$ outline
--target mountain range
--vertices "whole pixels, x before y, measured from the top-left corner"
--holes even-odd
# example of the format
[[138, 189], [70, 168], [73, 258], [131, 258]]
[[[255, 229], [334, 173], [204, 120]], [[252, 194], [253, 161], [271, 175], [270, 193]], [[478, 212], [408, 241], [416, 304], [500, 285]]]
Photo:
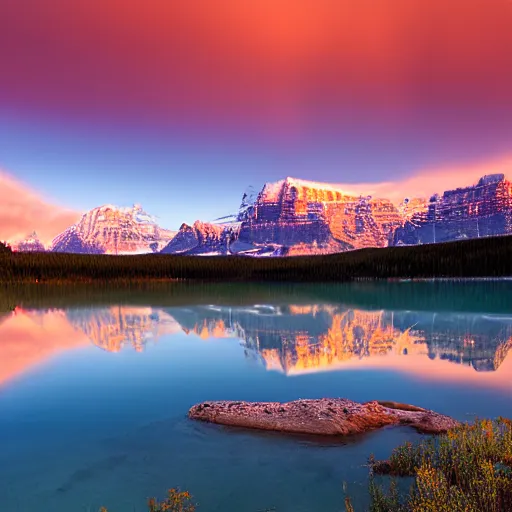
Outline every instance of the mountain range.
[[34, 232], [28, 238], [13, 245], [15, 251], [42, 251], [97, 254], [129, 254], [156, 253], [192, 255], [220, 255], [273, 256], [335, 253], [363, 248], [425, 244], [472, 238], [512, 234], [512, 183], [502, 174], [490, 174], [482, 177], [476, 184], [427, 197], [405, 197], [399, 202], [367, 195], [356, 195], [348, 193], [336, 185], [291, 178], [265, 184], [258, 194], [250, 186], [243, 195], [239, 211], [211, 222], [196, 221], [192, 226], [184, 223], [177, 232], [161, 228], [154, 219], [138, 205], [128, 208], [105, 205], [94, 209], [83, 215], [79, 222], [58, 235], [49, 247], [45, 249]]
[[155, 220], [142, 209], [139, 205], [135, 205], [131, 208], [121, 208], [111, 205], [105, 205], [94, 209], [83, 215], [80, 221], [59, 235], [53, 240], [50, 250], [54, 252], [64, 252], [98, 254], [134, 254], [159, 252], [177, 233], [158, 226]]

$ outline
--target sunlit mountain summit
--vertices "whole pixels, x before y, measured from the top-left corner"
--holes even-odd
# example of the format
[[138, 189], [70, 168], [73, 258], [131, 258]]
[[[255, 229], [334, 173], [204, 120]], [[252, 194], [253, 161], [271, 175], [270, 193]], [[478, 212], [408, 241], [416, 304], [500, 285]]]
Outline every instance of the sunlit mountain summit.
[[288, 177], [279, 181], [265, 184], [257, 195], [252, 187], [244, 193], [238, 212], [218, 219], [213, 223], [197, 223], [192, 226], [182, 225], [175, 240], [171, 241], [163, 252], [174, 254], [238, 254], [258, 256], [273, 256], [335, 253], [364, 248], [424, 244], [501, 235], [512, 233], [512, 183], [502, 174], [490, 174], [480, 178], [476, 183], [427, 197], [404, 197], [399, 200], [373, 196], [364, 191], [348, 190], [345, 186]]
[[264, 184], [258, 192], [254, 187], [248, 187], [242, 196], [238, 211], [212, 221], [198, 220], [191, 224], [182, 223], [178, 231], [165, 229], [139, 205], [120, 207], [108, 204], [95, 208], [84, 214], [80, 220], [55, 237], [50, 247], [44, 247], [34, 233], [25, 239], [11, 244], [16, 251], [41, 251], [46, 249], [56, 252], [96, 254], [133, 254], [156, 253], [194, 255], [286, 256], [335, 253], [371, 247], [379, 248], [392, 246], [417, 245], [512, 234], [512, 183], [501, 173], [484, 175], [475, 183], [425, 197], [411, 196], [390, 199], [373, 195], [364, 190], [350, 190], [344, 185], [305, 180], [292, 177]]
[[55, 238], [52, 243], [51, 250], [55, 252], [63, 252], [97, 254], [133, 254], [158, 252], [174, 237], [175, 232], [161, 228], [153, 217], [143, 210], [139, 204], [130, 208], [111, 205], [105, 205], [94, 209], [84, 214], [78, 223], [72, 226]]

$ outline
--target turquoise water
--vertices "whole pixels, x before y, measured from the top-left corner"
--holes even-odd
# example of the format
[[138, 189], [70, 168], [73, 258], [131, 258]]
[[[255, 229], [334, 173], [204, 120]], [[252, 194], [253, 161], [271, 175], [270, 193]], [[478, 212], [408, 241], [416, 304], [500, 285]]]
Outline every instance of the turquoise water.
[[0, 511], [5, 512], [47, 512], [96, 511], [104, 504], [112, 512], [144, 511], [147, 496], [163, 496], [168, 487], [179, 486], [192, 492], [200, 510], [254, 512], [274, 508], [279, 511], [341, 511], [346, 490], [358, 511], [367, 509], [367, 458], [370, 452], [383, 459], [400, 442], [420, 437], [413, 431], [399, 427], [344, 440], [286, 436], [196, 423], [186, 418], [189, 407], [200, 401], [221, 399], [286, 401], [291, 399], [341, 396], [360, 401], [379, 399], [413, 403], [467, 420], [480, 416], [512, 415], [512, 286], [508, 283], [386, 283], [321, 286], [229, 285], [154, 287], [146, 289], [24, 288], [1, 291], [0, 350]]

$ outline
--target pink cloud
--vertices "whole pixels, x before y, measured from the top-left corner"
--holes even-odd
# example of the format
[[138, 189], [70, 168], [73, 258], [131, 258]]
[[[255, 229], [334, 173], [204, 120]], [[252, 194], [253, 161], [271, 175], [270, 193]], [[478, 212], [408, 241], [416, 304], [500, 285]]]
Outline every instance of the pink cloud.
[[372, 195], [376, 197], [385, 198], [398, 202], [407, 197], [423, 197], [427, 198], [435, 193], [442, 193], [447, 190], [474, 185], [484, 175], [500, 173], [504, 174], [507, 178], [512, 179], [512, 154], [482, 161], [463, 164], [448, 165], [422, 169], [411, 172], [409, 176], [399, 181], [356, 183], [345, 183], [331, 184], [348, 194], [359, 195]]
[[48, 244], [58, 234], [71, 225], [77, 222], [81, 213], [53, 204], [36, 192], [32, 190], [26, 185], [5, 173], [0, 171], [0, 239], [12, 242], [23, 239], [30, 233], [35, 230], [44, 244]]
[[501, 173], [508, 177], [512, 177], [512, 156], [507, 156], [468, 164], [445, 166], [424, 169], [416, 172], [409, 177], [399, 182], [389, 183], [384, 183], [379, 186], [378, 190], [383, 192], [385, 196], [391, 199], [400, 199], [406, 196], [428, 196], [437, 192], [441, 193], [447, 190], [473, 185], [484, 175]]

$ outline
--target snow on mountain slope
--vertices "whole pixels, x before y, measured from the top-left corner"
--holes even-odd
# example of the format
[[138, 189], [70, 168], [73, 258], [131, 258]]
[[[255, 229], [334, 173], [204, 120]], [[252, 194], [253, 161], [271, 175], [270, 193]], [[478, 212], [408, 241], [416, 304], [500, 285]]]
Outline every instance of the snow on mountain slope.
[[285, 178], [285, 179], [274, 182], [265, 183], [260, 195], [260, 201], [265, 202], [278, 202], [283, 191], [284, 190], [293, 188], [298, 191], [304, 189], [329, 192], [341, 195], [353, 195], [353, 193], [344, 190], [341, 185], [306, 180], [290, 177]]
[[35, 231], [25, 238], [25, 239], [13, 244], [13, 250], [21, 252], [44, 252], [45, 248]]
[[57, 252], [90, 253], [123, 254], [135, 254], [157, 252], [163, 248], [174, 236], [175, 232], [161, 228], [156, 223], [155, 219], [145, 212], [138, 204], [130, 208], [105, 205], [87, 212], [76, 225], [72, 226], [55, 238], [52, 244], [52, 251]]
[[[53, 240], [52, 250], [60, 252], [123, 254], [137, 254], [149, 252], [195, 255], [233, 254], [257, 257], [325, 254], [369, 247], [385, 247], [391, 245], [412, 245], [486, 236], [512, 234], [512, 183], [502, 174], [491, 174], [483, 177], [475, 184], [433, 195], [430, 199], [413, 197], [395, 201], [347, 190], [344, 186], [289, 177], [273, 183], [266, 183], [258, 193], [252, 186], [246, 189], [237, 212], [211, 222], [196, 221], [192, 226], [183, 224], [177, 233], [160, 228], [154, 218], [137, 206], [122, 209], [109, 204], [91, 210], [75, 225], [70, 227]], [[35, 234], [19, 244], [20, 250], [32, 250], [38, 246]]]
[[184, 223], [174, 238], [160, 251], [165, 254], [209, 254], [213, 253], [218, 254], [229, 254], [229, 247], [233, 234], [231, 228], [221, 225], [197, 221], [191, 226]]
[[222, 217], [214, 220], [211, 224], [222, 225], [236, 229], [240, 227], [240, 223], [247, 220], [251, 216], [255, 204], [258, 198], [258, 194], [253, 186], [249, 185], [245, 191], [242, 197], [241, 203], [237, 212]]

